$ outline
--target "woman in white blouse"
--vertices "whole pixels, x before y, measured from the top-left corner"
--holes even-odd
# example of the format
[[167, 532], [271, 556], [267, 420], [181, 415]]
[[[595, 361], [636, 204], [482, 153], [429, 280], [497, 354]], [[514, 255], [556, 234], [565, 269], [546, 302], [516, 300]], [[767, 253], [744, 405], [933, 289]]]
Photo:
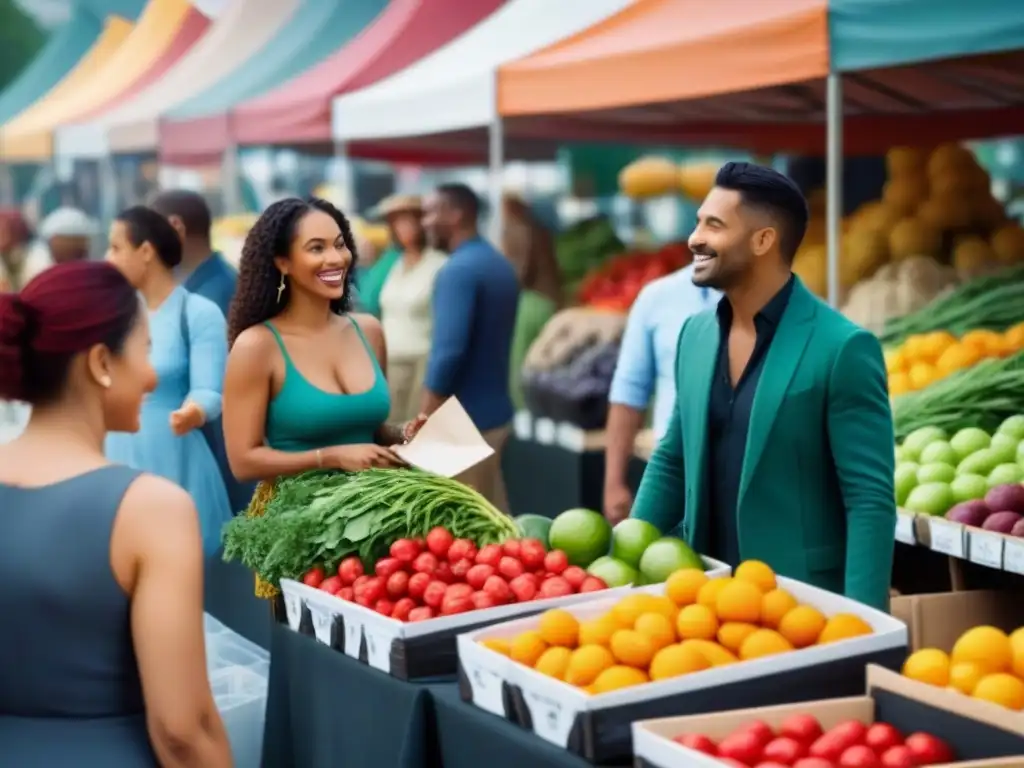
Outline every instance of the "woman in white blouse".
[[436, 275], [445, 262], [446, 256], [440, 251], [427, 247], [426, 235], [421, 223], [422, 211], [420, 198], [413, 196], [394, 196], [382, 202], [379, 209], [389, 225], [392, 243], [401, 251], [401, 257], [387, 275], [380, 296], [381, 319], [388, 351], [388, 378], [392, 407], [389, 421], [405, 421], [415, 418], [419, 412], [422, 387], [432, 334], [432, 318], [431, 301]]

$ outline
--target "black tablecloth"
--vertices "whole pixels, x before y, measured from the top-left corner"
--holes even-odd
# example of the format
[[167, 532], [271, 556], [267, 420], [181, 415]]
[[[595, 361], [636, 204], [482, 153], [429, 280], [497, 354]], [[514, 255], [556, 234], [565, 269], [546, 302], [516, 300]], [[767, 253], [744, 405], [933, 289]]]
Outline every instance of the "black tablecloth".
[[241, 564], [224, 562], [218, 553], [206, 560], [204, 578], [204, 610], [229, 628], [263, 648], [269, 648], [272, 618], [270, 602], [256, 597], [254, 591], [254, 574]]

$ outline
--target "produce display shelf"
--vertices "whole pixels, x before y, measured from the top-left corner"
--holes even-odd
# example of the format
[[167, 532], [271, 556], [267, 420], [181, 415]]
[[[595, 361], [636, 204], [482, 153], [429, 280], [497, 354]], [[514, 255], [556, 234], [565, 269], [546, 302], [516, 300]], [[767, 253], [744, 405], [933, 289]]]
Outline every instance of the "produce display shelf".
[[[900, 520], [913, 517], [913, 536], [917, 545], [946, 556], [1009, 573], [1024, 576], [1024, 539], [1017, 537], [964, 525], [938, 516], [916, 515], [901, 511]], [[896, 529], [900, 530], [899, 520]]]

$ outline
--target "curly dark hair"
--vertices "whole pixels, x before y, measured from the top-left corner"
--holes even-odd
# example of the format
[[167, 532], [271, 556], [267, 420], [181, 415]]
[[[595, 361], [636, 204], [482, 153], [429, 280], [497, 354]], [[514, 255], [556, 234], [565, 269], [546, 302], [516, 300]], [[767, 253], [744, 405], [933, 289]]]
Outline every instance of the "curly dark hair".
[[357, 247], [347, 217], [328, 201], [317, 198], [289, 198], [274, 203], [265, 210], [246, 236], [241, 255], [237, 288], [231, 303], [228, 316], [228, 341], [230, 347], [244, 330], [268, 320], [277, 315], [288, 303], [291, 289], [288, 280], [279, 304], [277, 291], [281, 276], [274, 262], [275, 258], [289, 253], [298, 223], [305, 215], [314, 210], [324, 212], [333, 218], [338, 225], [345, 243], [352, 255], [352, 262], [347, 271], [343, 296], [331, 303], [331, 310], [339, 315], [351, 309], [355, 268], [358, 261]]

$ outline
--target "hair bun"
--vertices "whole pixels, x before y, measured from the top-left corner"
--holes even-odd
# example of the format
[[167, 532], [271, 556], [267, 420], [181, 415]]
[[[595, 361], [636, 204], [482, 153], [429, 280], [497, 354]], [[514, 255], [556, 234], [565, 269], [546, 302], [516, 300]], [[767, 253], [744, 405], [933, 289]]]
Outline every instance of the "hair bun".
[[24, 400], [23, 383], [23, 366], [24, 350], [27, 345], [30, 326], [28, 308], [15, 292], [1, 292], [0, 297], [0, 398]]

